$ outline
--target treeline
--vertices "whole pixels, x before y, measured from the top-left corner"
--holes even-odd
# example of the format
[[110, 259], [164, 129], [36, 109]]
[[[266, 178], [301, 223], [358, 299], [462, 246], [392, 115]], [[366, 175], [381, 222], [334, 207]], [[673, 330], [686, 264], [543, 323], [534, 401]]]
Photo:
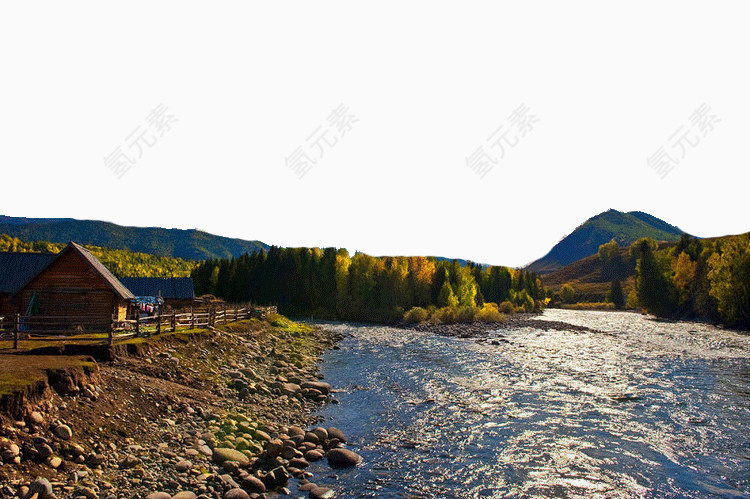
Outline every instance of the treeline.
[[[101, 248], [96, 246], [83, 245], [90, 251], [117, 277], [189, 277], [198, 262], [171, 257], [158, 256], [142, 253], [137, 253], [125, 250]], [[0, 234], [0, 252], [32, 252], [57, 253], [65, 248], [65, 244], [52, 243], [44, 241], [27, 242], [4, 234]]]
[[276, 304], [284, 314], [356, 320], [388, 322], [401, 320], [406, 312], [415, 307], [431, 310], [448, 309], [446, 317], [458, 320], [460, 310], [465, 320], [489, 302], [496, 304], [511, 302], [514, 310], [534, 311], [543, 308], [545, 292], [535, 274], [499, 266], [486, 267], [470, 264], [462, 266], [456, 261], [442, 261], [429, 257], [373, 257], [359, 252], [351, 257], [345, 249], [325, 248], [287, 248], [271, 247], [268, 252], [258, 252], [231, 259], [206, 260], [191, 272], [197, 294], [212, 294], [229, 301], [247, 301], [259, 304]]
[[630, 247], [631, 255], [637, 259], [635, 296], [628, 297], [628, 302], [636, 302], [642, 308], [653, 314], [664, 317], [696, 318], [718, 320], [733, 326], [750, 328], [750, 234], [712, 239], [698, 239], [685, 235], [675, 247], [660, 249], [655, 241], [648, 239], [639, 240]]

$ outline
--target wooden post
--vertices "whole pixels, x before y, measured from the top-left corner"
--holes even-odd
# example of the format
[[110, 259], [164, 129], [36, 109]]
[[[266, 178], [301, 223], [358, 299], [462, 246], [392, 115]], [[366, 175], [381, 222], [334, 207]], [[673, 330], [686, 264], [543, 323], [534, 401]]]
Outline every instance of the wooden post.
[[171, 332], [175, 332], [176, 330], [176, 313], [174, 309], [172, 310], [171, 325]]
[[195, 327], [195, 315], [193, 305], [191, 302], [191, 319], [190, 323], [191, 325], [191, 329], [194, 329]]
[[20, 314], [16, 313], [18, 314], [15, 314], [14, 322], [14, 326], [13, 330], [14, 334], [14, 349], [17, 350], [18, 348], [19, 333], [20, 325]]
[[115, 323], [114, 318], [110, 323], [109, 327], [108, 336], [108, 343], [110, 346], [113, 345], [113, 336], [115, 327]]
[[137, 338], [138, 337], [140, 337], [140, 308], [136, 308], [136, 314], [135, 318], [136, 322], [135, 329]]
[[161, 332], [161, 309], [159, 306], [157, 313], [157, 334], [160, 334]]
[[213, 327], [215, 326], [215, 307], [211, 306], [209, 308], [209, 322], [212, 328]]

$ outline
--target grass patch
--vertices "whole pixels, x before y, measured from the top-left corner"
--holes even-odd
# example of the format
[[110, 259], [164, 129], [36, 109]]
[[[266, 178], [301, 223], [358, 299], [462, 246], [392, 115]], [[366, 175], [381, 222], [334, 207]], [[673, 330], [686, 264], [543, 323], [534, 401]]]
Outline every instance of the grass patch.
[[53, 356], [13, 355], [0, 355], [0, 396], [24, 390], [28, 387], [47, 378], [47, 371], [78, 367], [92, 367], [96, 365], [89, 357], [79, 356]]

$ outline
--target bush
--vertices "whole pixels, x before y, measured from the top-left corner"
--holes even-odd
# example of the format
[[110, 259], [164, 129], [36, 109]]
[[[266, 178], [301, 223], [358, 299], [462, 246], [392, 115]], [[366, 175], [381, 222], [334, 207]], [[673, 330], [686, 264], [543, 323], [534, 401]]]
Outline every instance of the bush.
[[431, 322], [438, 324], [444, 323], [445, 324], [452, 324], [457, 322], [458, 318], [458, 310], [454, 307], [447, 306], [437, 309], [430, 319]]
[[476, 313], [476, 309], [472, 307], [463, 307], [458, 310], [457, 321], [463, 323], [469, 323], [474, 321]]
[[571, 285], [566, 283], [561, 288], [559, 293], [560, 295], [560, 299], [564, 304], [568, 304], [573, 303], [575, 295], [575, 290]]
[[504, 301], [500, 304], [499, 308], [500, 312], [507, 315], [512, 314], [514, 313], [515, 309], [515, 308], [512, 302], [508, 301]]
[[403, 315], [403, 322], [407, 324], [411, 324], [425, 322], [429, 317], [428, 311], [426, 309], [419, 307], [413, 307]]
[[505, 316], [501, 314], [496, 303], [485, 303], [481, 309], [477, 311], [475, 318], [481, 322], [501, 322], [505, 320]]

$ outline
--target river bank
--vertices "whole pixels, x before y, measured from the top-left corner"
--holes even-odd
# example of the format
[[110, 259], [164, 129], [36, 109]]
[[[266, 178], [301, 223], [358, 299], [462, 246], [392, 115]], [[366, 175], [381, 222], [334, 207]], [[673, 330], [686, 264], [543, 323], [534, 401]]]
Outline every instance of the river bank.
[[295, 487], [310, 492], [311, 498], [333, 494], [310, 483], [313, 475], [305, 470], [311, 461], [319, 461], [341, 466], [359, 459], [346, 450], [336, 451], [347, 439], [338, 428], [303, 430], [316, 422], [313, 412], [328, 403], [335, 403], [331, 387], [320, 379], [319, 361], [321, 353], [334, 347], [341, 336], [323, 329], [295, 323], [277, 315], [268, 319], [238, 322], [210, 331], [191, 331], [168, 335], [133, 344], [112, 361], [95, 363], [88, 358], [85, 372], [72, 377], [59, 372], [37, 386], [35, 396], [0, 417], [0, 497], [44, 498], [227, 498], [264, 497], [266, 491], [288, 492], [286, 483], [295, 477]]

